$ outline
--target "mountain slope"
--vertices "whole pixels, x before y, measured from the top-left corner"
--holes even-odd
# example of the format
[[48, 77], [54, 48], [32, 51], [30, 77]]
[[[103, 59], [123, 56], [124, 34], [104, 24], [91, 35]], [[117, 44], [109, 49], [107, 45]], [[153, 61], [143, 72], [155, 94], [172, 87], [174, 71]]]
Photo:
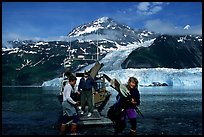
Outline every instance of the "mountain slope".
[[100, 40], [105, 40], [110, 41], [108, 40], [115, 42], [120, 45], [125, 46], [134, 42], [143, 42], [147, 40], [149, 40], [159, 35], [155, 33], [148, 31], [144, 29], [136, 30], [130, 28], [129, 26], [121, 24], [117, 22], [110, 18], [106, 17], [103, 17], [96, 20], [86, 24], [78, 26], [69, 33], [68, 36], [73, 37], [77, 37], [89, 40]]
[[[102, 68], [104, 70], [108, 70], [121, 69], [121, 63], [123, 68], [136, 67], [171, 67], [182, 68], [199, 66], [201, 54], [202, 54], [201, 50], [202, 37], [187, 36], [183, 37], [169, 36], [162, 36], [159, 34], [143, 29], [135, 30], [125, 25], [119, 23], [107, 17], [103, 17], [89, 23], [81, 25], [75, 28], [70, 32], [65, 40], [41, 41], [26, 40], [20, 41], [21, 40], [8, 41], [9, 44], [13, 45], [12, 49], [2, 48], [2, 85], [41, 85], [44, 81], [58, 77], [60, 77], [64, 71], [64, 61], [69, 58], [76, 59], [80, 57], [87, 59], [96, 59], [96, 55], [97, 47], [99, 47], [100, 60], [107, 65]], [[94, 62], [94, 60], [85, 60], [73, 60], [71, 67], [71, 71], [76, 71]], [[185, 60], [182, 60], [189, 56], [196, 56], [191, 61], [189, 66]], [[171, 60], [167, 60], [170, 57], [177, 61], [177, 65], [174, 66]], [[161, 49], [166, 53], [162, 55]], [[141, 55], [138, 60], [137, 55]], [[167, 55], [166, 60], [165, 59], [164, 55]], [[168, 42], [164, 41], [169, 38]], [[167, 54], [171, 51], [171, 55]], [[192, 46], [196, 48], [191, 48]]]
[[147, 48], [141, 47], [133, 51], [126, 59], [122, 64], [122, 68], [154, 68], [158, 67], [173, 68], [177, 68], [179, 69], [186, 68], [201, 67], [202, 63], [202, 39], [201, 37], [189, 36], [190, 35], [184, 36], [176, 36], [162, 35], [158, 37], [157, 37], [153, 44]]

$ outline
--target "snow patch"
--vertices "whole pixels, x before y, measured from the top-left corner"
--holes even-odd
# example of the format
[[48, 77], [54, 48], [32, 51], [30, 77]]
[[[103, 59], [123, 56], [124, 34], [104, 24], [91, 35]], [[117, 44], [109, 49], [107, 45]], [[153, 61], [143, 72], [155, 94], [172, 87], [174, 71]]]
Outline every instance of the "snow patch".
[[183, 28], [187, 30], [190, 28], [190, 25], [187, 25]]

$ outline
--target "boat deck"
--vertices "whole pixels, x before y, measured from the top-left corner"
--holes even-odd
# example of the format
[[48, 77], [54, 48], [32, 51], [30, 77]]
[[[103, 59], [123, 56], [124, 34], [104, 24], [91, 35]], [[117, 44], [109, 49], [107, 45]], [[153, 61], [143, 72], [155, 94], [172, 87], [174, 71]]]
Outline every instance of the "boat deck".
[[95, 110], [94, 108], [92, 115], [93, 116], [87, 117], [88, 113], [89, 112], [87, 112], [82, 115], [80, 114], [81, 112], [81, 110], [79, 110], [79, 123], [77, 124], [82, 125], [105, 125], [112, 124], [112, 121], [109, 119], [105, 117], [102, 117], [96, 108]]

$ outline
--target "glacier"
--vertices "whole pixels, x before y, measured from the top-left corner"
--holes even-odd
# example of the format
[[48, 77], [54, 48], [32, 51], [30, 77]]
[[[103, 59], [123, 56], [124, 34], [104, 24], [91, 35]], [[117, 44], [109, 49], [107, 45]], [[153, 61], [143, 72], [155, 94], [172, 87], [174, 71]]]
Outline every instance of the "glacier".
[[[126, 84], [129, 77], [135, 77], [138, 79], [140, 87], [141, 86], [145, 86], [150, 85], [154, 82], [165, 83], [169, 85], [167, 86], [180, 87], [192, 87], [196, 89], [202, 89], [202, 68], [192, 68], [184, 69], [162, 68], [148, 68], [132, 69], [134, 68], [128, 69], [122, 69], [121, 66], [122, 63], [128, 56], [133, 50], [139, 47], [147, 47], [151, 45], [154, 41], [156, 39], [152, 39], [141, 43], [136, 42], [134, 43], [126, 45], [128, 46], [123, 46], [117, 45], [118, 49], [110, 52], [103, 58], [98, 62], [105, 64], [102, 68], [99, 73], [108, 75], [109, 77], [118, 79], [124, 84]], [[60, 87], [63, 78], [55, 78], [55, 79], [48, 81], [43, 82], [42, 87]], [[84, 70], [89, 70], [93, 67], [95, 63], [94, 63], [85, 67], [79, 71], [77, 72], [84, 72]], [[79, 82], [79, 78], [77, 78], [77, 85]]]
[[[152, 84], [152, 82], [156, 82], [165, 83], [169, 85], [167, 86], [180, 87], [192, 87], [196, 89], [202, 89], [202, 68], [196, 68], [182, 69], [162, 68], [147, 68], [149, 69], [144, 68], [142, 69], [122, 69], [107, 71], [100, 71], [99, 75], [100, 74], [105, 74], [112, 78], [120, 79], [121, 83], [126, 84], [129, 77], [135, 77], [138, 79], [140, 87], [141, 86], [143, 86]], [[55, 86], [59, 87], [61, 86], [62, 78], [56, 78], [54, 79], [49, 81], [45, 81], [42, 85], [44, 87], [51, 87]], [[79, 81], [79, 78], [77, 78], [77, 85]]]
[[165, 83], [169, 85], [167, 86], [172, 86], [177, 87], [179, 86], [192, 87], [200, 89], [202, 88], [202, 68], [198, 68], [180, 69], [160, 68], [150, 68], [146, 69], [126, 69], [118, 70], [106, 71], [102, 72], [113, 78], [119, 79], [123, 84], [126, 84], [129, 77], [135, 77], [138, 79], [140, 87], [141, 86], [144, 86], [151, 85], [153, 81], [154, 82]]

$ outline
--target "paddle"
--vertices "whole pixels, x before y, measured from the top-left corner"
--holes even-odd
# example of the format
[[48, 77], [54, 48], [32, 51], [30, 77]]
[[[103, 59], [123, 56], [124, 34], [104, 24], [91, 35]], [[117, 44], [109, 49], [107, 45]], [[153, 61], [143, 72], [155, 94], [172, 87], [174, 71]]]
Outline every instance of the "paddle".
[[[120, 82], [121, 81], [114, 78], [112, 80], [110, 77], [105, 74], [103, 74], [104, 78], [106, 78], [109, 83], [110, 81], [110, 86], [116, 90], [117, 92], [118, 90], [118, 93], [123, 95], [125, 97], [131, 100], [130, 93], [125, 85], [124, 85]], [[143, 114], [141, 112], [137, 106], [135, 106], [136, 112], [144, 118]]]

